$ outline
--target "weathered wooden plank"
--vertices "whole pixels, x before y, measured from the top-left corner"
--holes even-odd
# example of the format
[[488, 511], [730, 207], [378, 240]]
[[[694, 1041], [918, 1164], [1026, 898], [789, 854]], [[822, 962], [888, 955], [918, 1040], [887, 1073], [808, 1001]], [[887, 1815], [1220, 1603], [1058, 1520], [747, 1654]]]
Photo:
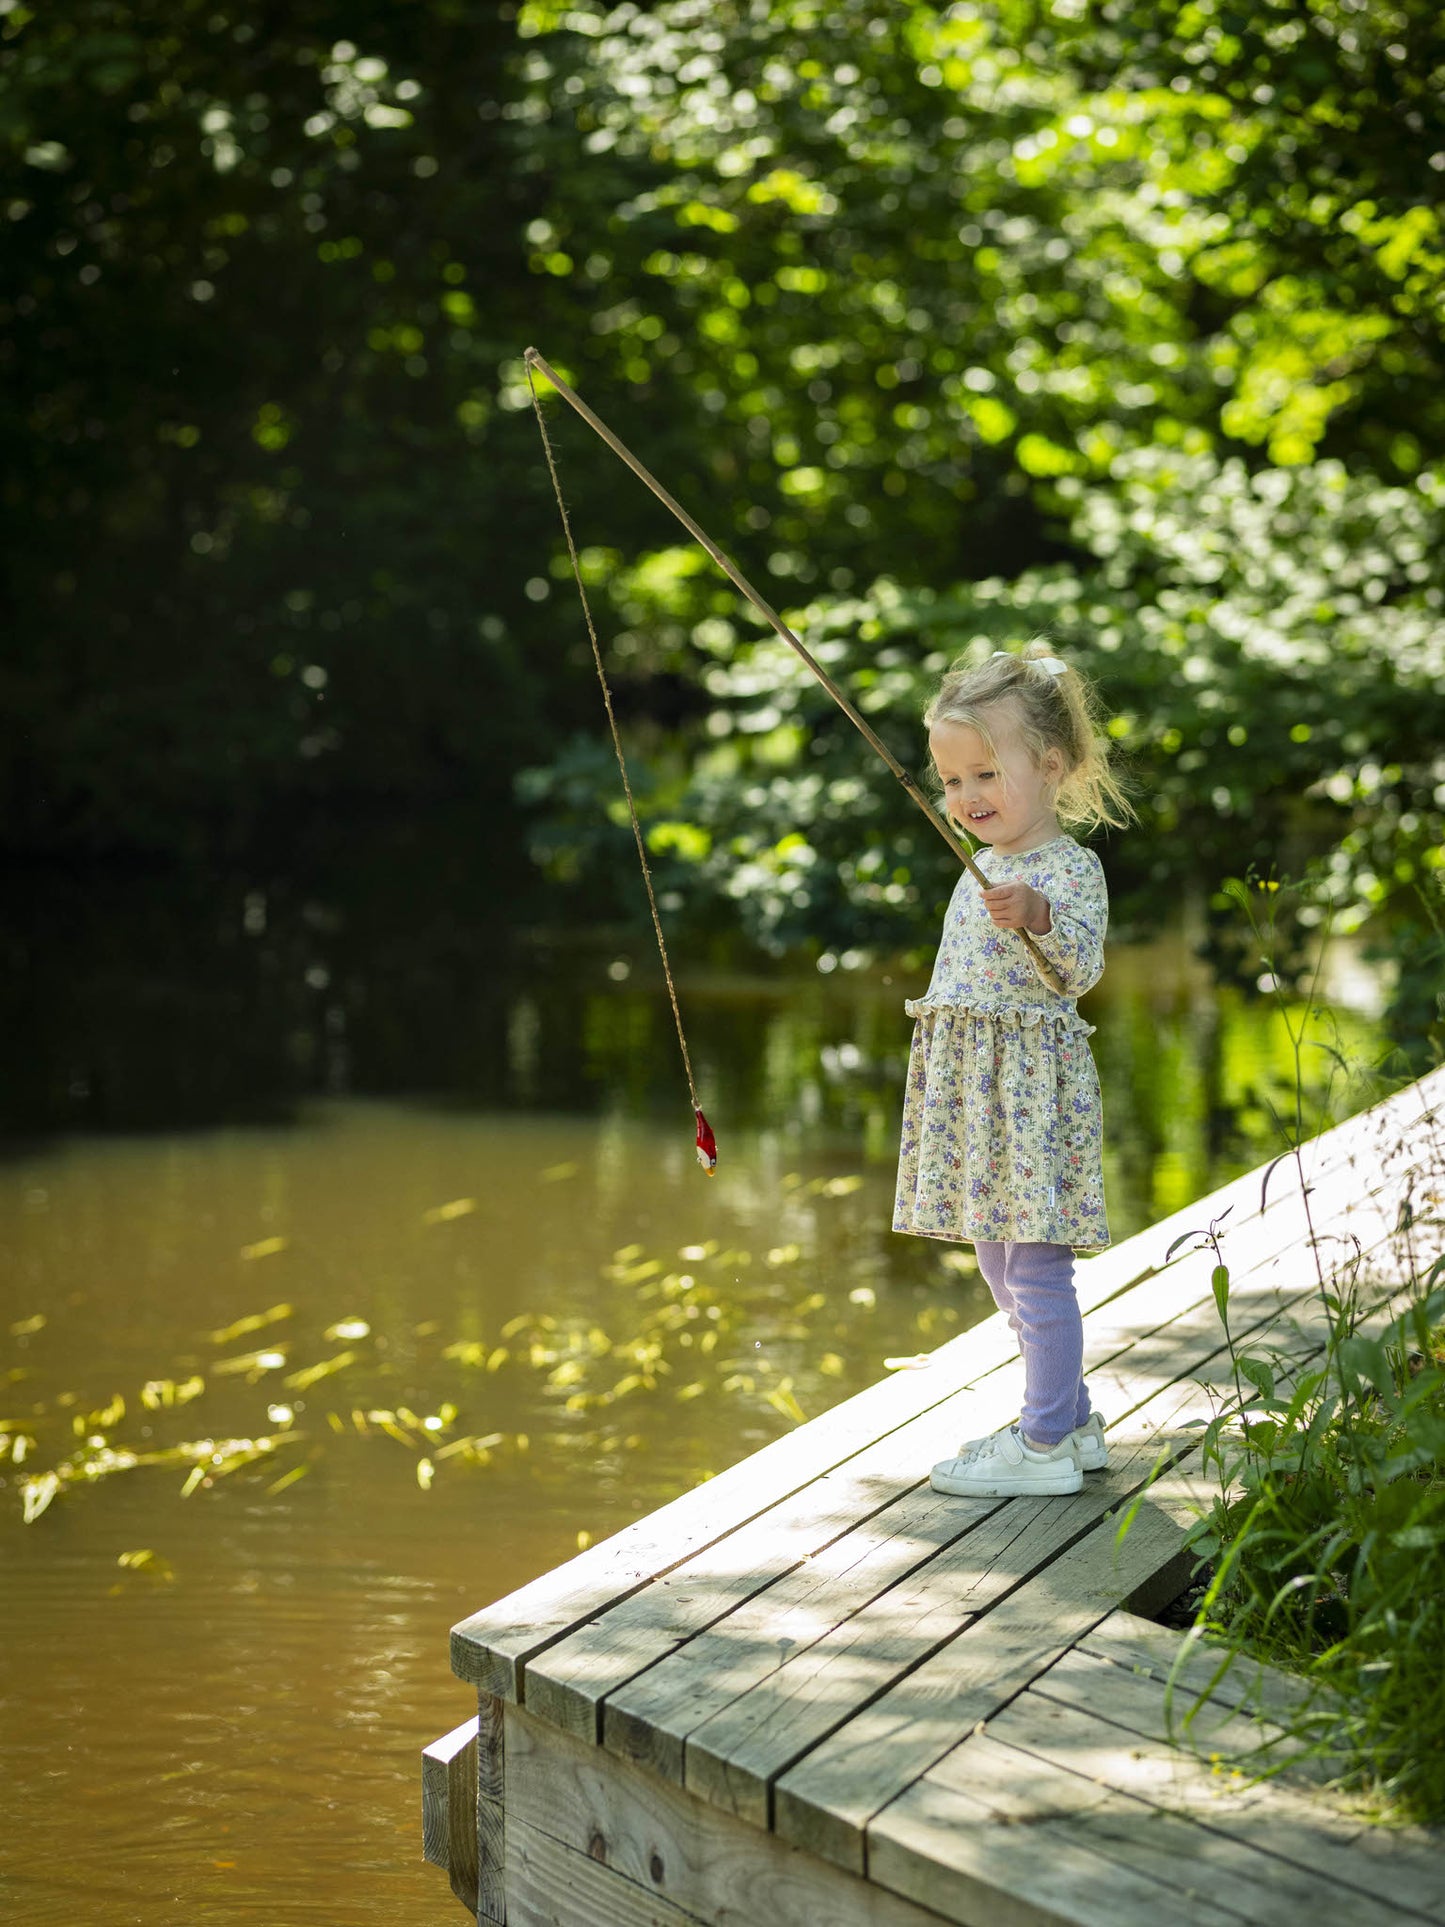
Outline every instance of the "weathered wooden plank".
[[607, 1700], [603, 1740], [609, 1749], [681, 1784], [684, 1778], [684, 1748], [690, 1732], [830, 1632], [848, 1612], [865, 1606], [1004, 1507], [1006, 1500], [957, 1500], [919, 1485], [875, 1519], [841, 1537], [703, 1635], [688, 1642], [670, 1662], [654, 1667]]
[[1187, 1526], [1198, 1500], [1178, 1467], [1150, 1487], [1121, 1542], [1113, 1520], [1105, 1520], [874, 1699], [778, 1779], [773, 1790], [775, 1831], [846, 1868], [861, 1872], [865, 1865], [863, 1831], [873, 1816], [957, 1743], [959, 1733], [993, 1714], [1112, 1610], [1124, 1605], [1181, 1557]]
[[[1179, 1260], [1164, 1272], [1085, 1317], [1085, 1376], [1091, 1380], [1098, 1367], [1124, 1350], [1165, 1337], [1186, 1318], [1219, 1328], [1211, 1281], [1213, 1254], [1204, 1250]], [[1320, 1303], [1320, 1292], [1312, 1258], [1299, 1241], [1281, 1250], [1258, 1256], [1259, 1261], [1246, 1267], [1237, 1253], [1230, 1253], [1230, 1329], [1241, 1342], [1282, 1317], [1295, 1317]], [[1363, 1280], [1367, 1287], [1400, 1281], [1405, 1269], [1404, 1257], [1394, 1250], [1395, 1237], [1380, 1228], [1387, 1211], [1393, 1219], [1403, 1187], [1385, 1181], [1370, 1201], [1374, 1240], [1365, 1239], [1365, 1214], [1339, 1218], [1359, 1231], [1370, 1262]]]
[[[527, 1702], [536, 1713], [584, 1736], [596, 1734], [599, 1705], [607, 1699], [606, 1742], [634, 1759], [654, 1755], [658, 1770], [676, 1773], [682, 1736], [672, 1716], [678, 1702], [692, 1725], [697, 1681], [651, 1679], [631, 1698], [619, 1688], [705, 1628], [725, 1619], [718, 1637], [683, 1662], [690, 1673], [702, 1672], [713, 1703], [736, 1668], [738, 1638], [757, 1654], [735, 1609], [854, 1526], [871, 1518], [876, 1528], [889, 1532], [895, 1523], [884, 1507], [901, 1501], [935, 1459], [953, 1450], [958, 1437], [991, 1430], [1015, 1416], [1017, 1387], [1011, 1378], [990, 1378], [915, 1419], [741, 1530], [723, 1539], [534, 1659], [528, 1670]], [[1167, 1354], [1176, 1377], [1184, 1377], [1223, 1342], [1211, 1291], [1158, 1334], [1150, 1360], [1161, 1370]], [[1241, 1339], [1274, 1316], [1289, 1287], [1277, 1279], [1259, 1304], [1244, 1282], [1234, 1303], [1233, 1326]], [[1104, 1367], [1090, 1373], [1097, 1390], [1115, 1418], [1126, 1416], [1122, 1370]], [[756, 1603], [763, 1618], [790, 1605], [770, 1592]], [[1132, 1347], [1126, 1342], [1118, 1357], [1126, 1369]]]
[[983, 1371], [1002, 1365], [1016, 1352], [1005, 1322], [995, 1315], [979, 1343], [976, 1328], [938, 1350], [928, 1371], [896, 1374], [868, 1388], [644, 1518], [452, 1627], [452, 1664], [457, 1674], [510, 1701], [519, 1701], [525, 1663], [577, 1628], [874, 1444], [881, 1437], [942, 1403]]
[[568, 1850], [693, 1917], [710, 1922], [757, 1922], [769, 1927], [814, 1927], [825, 1919], [831, 1927], [938, 1927], [938, 1917], [897, 1896], [889, 1895], [697, 1801], [694, 1797], [529, 1715], [523, 1708], [508, 1713], [510, 1779], [509, 1826], [523, 1825], [551, 1835]]
[[[1027, 1824], [1026, 1846], [1014, 1830], [1015, 1858], [1004, 1866], [1004, 1876], [1023, 1874], [1035, 1854], [1072, 1867], [1074, 1918], [1113, 1927], [1111, 1876], [1099, 1870], [1097, 1860], [1114, 1861], [1155, 1883], [1161, 1903], [1207, 1901], [1261, 1927], [1294, 1927], [1302, 1917], [1333, 1927], [1406, 1927], [1412, 1916], [1386, 1903], [1341, 1888], [1327, 1874], [1274, 1857], [1233, 1834], [1112, 1789], [994, 1737], [1008, 1715], [967, 1743], [906, 1792], [869, 1833], [872, 1878], [911, 1894], [932, 1894], [958, 1851], [957, 1836], [975, 1832], [980, 1803], [1011, 1829]], [[1016, 1705], [1034, 1701], [1031, 1690]]]
[[[1155, 1471], [1161, 1450], [1176, 1454], [1194, 1443], [1165, 1431], [1207, 1411], [1207, 1397], [1193, 1385], [1174, 1385], [1111, 1443], [1112, 1465], [1074, 1496], [1013, 1500], [904, 1581], [849, 1615], [804, 1651], [792, 1655], [754, 1688], [692, 1731], [685, 1744], [684, 1777], [688, 1788], [761, 1826], [769, 1823], [769, 1787], [776, 1777], [911, 1669], [1091, 1530], [1101, 1516], [1122, 1504]], [[852, 1864], [862, 1867], [861, 1844]]]
[[[862, 1449], [882, 1434], [1013, 1359], [1013, 1342], [999, 1318], [939, 1349], [931, 1370], [882, 1381], [753, 1456], [453, 1628], [452, 1663], [459, 1675], [509, 1699], [519, 1699], [525, 1662], [566, 1633]], [[1176, 1221], [1183, 1230], [1192, 1218], [1188, 1210], [1079, 1267], [1080, 1302], [1088, 1311], [1155, 1270]], [[1358, 1157], [1388, 1127], [1414, 1114], [1441, 1080], [1438, 1073], [1372, 1112], [1316, 1139], [1306, 1153], [1308, 1168], [1316, 1172]], [[1257, 1174], [1249, 1174], [1207, 1201], [1215, 1212], [1234, 1195], [1244, 1217]], [[1287, 1193], [1269, 1206], [1287, 1244], [1294, 1231], [1293, 1206]]]
[[504, 1804], [500, 1800], [479, 1795], [477, 1805], [477, 1850], [478, 1872], [476, 1915], [479, 1922], [495, 1923], [497, 1927], [506, 1927], [505, 1846], [506, 1816]]
[[477, 1757], [479, 1794], [499, 1802], [505, 1799], [505, 1747], [504, 1702], [495, 1696], [479, 1692], [477, 1727], [478, 1750]]
[[511, 1927], [700, 1927], [700, 1918], [560, 1842], [552, 1835], [523, 1822], [511, 1824], [508, 1875]]
[[[1099, 1580], [1107, 1587], [1123, 1581], [1081, 1569], [1071, 1551], [999, 1607], [1000, 1625], [991, 1631], [992, 1613], [965, 1628], [962, 1634], [860, 1716], [842, 1723], [830, 1738], [777, 1779], [774, 1798], [774, 1825], [780, 1833], [848, 1866], [863, 1865], [863, 1847], [857, 1835], [877, 1812], [902, 1790], [912, 1775], [943, 1755], [947, 1721], [934, 1716], [929, 1696], [949, 1683], [963, 1697], [954, 1710], [959, 1726], [986, 1716], [1078, 1641], [1103, 1614], [1082, 1618]], [[986, 1650], [993, 1639], [1007, 1639], [1011, 1625], [1022, 1615], [1025, 1626], [1032, 1611], [1040, 1622], [1032, 1665], [998, 1672], [1009, 1688], [991, 1702], [975, 1693], [973, 1653]], [[1210, 1491], [1194, 1484], [1187, 1456], [1166, 1479], [1151, 1489], [1149, 1503], [1163, 1507], [1180, 1526], [1206, 1506]], [[1137, 1574], [1105, 1605], [1138, 1604], [1137, 1587], [1153, 1582], [1161, 1605], [1169, 1594], [1159, 1582], [1167, 1561], [1160, 1559], [1152, 1573]], [[1198, 1377], [1204, 1382], [1222, 1368], [1218, 1354]], [[1177, 1563], [1167, 1575], [1176, 1586], [1183, 1574]], [[1064, 1625], [1074, 1629], [1062, 1642], [1054, 1637]], [[1047, 1608], [1051, 1594], [1057, 1599], [1056, 1612]], [[1160, 1396], [1178, 1396], [1172, 1387]]]
[[[953, 1543], [947, 1531], [949, 1508], [957, 1507], [972, 1532], [979, 1522], [967, 1516], [968, 1501], [941, 1500], [926, 1489], [875, 1515], [863, 1530], [840, 1537], [816, 1557], [611, 1694], [605, 1707], [604, 1744], [678, 1779], [689, 1737], [787, 1664], [795, 1667], [787, 1689], [804, 1679], [811, 1664], [802, 1655], [920, 1565], [915, 1532], [916, 1517], [927, 1520], [929, 1535], [939, 1534], [937, 1507], [943, 1506], [941, 1547]], [[1213, 1344], [1215, 1374], [1224, 1371], [1225, 1359], [1211, 1297], [1208, 1318], [1213, 1327], [1198, 1342], [1156, 1347], [1151, 1363], [1167, 1380], [1161, 1387], [1155, 1377], [1119, 1378], [1114, 1412], [1125, 1415], [1192, 1371], [1210, 1377], [1208, 1346]], [[1058, 1499], [1038, 1502], [1066, 1536], [1078, 1530], [1078, 1506], [1091, 1504], [1083, 1495], [1070, 1513]], [[1120, 1487], [1089, 1480], [1089, 1490], [1096, 1498], [1108, 1491], [1098, 1510], [1117, 1502]], [[743, 1723], [770, 1726], [776, 1741], [781, 1731], [762, 1704]], [[986, 1400], [975, 1406], [975, 1416], [995, 1417]], [[944, 1581], [955, 1606], [960, 1596], [952, 1576]], [[763, 1805], [753, 1792], [748, 1811], [760, 1814]], [[961, 1556], [970, 1567], [977, 1556], [970, 1546]], [[1156, 1412], [1141, 1437], [1159, 1424]], [[993, 1539], [977, 1542], [991, 1554]], [[1121, 1450], [1127, 1431], [1116, 1431]]]
[[1147, 1825], [1148, 1808], [1070, 1774], [1030, 1771], [1027, 1757], [984, 1738], [977, 1741], [977, 1770], [969, 1787], [941, 1786], [926, 1776], [886, 1812], [886, 1826], [870, 1839], [870, 1877], [880, 1890], [905, 1894], [958, 1922], [996, 1927], [1208, 1927], [1257, 1919], [1257, 1913], [1224, 1904], [1187, 1850], [1194, 1843], [1176, 1827], [1155, 1831]]
[[[1347, 1230], [1384, 1278], [1398, 1282], [1406, 1267], [1395, 1234], [1401, 1202], [1412, 1180], [1411, 1159], [1403, 1155], [1387, 1170], [1381, 1164], [1362, 1176], [1358, 1187], [1336, 1186], [1328, 1197], [1312, 1199], [1308, 1212], [1298, 1195], [1273, 1200], [1267, 1213], [1224, 1235], [1222, 1249], [1231, 1273], [1230, 1323], [1242, 1339], [1285, 1311], [1296, 1312], [1319, 1298], [1315, 1251], [1327, 1270], [1340, 1253], [1333, 1244]], [[1211, 1279], [1215, 1255], [1203, 1247], [1177, 1258], [1170, 1267], [1084, 1315], [1086, 1376], [1122, 1346], [1155, 1341], [1186, 1317], [1216, 1321]], [[1202, 1201], [1213, 1215], [1213, 1199]]]
[[[605, 1738], [608, 1747], [676, 1776], [678, 1757], [694, 1736], [686, 1770], [693, 1789], [763, 1824], [767, 1800], [758, 1773], [741, 1769], [731, 1750], [726, 1707], [742, 1731], [766, 1730], [769, 1772], [782, 1770], [790, 1745], [802, 1751], [788, 1715], [766, 1700], [749, 1708], [738, 1705], [743, 1689], [792, 1666], [785, 1690], [808, 1689], [810, 1669], [820, 1659], [837, 1658], [828, 1646], [808, 1660], [802, 1652], [828, 1636], [856, 1663], [858, 1643], [867, 1648], [869, 1622], [835, 1633], [826, 1623], [830, 1611], [839, 1621], [876, 1598], [887, 1568], [852, 1558], [852, 1537], [843, 1538], [800, 1573], [756, 1596], [747, 1608], [719, 1621], [708, 1636], [691, 1642], [607, 1702]], [[1220, 1337], [1213, 1298], [1168, 1341], [1152, 1348], [1157, 1369], [1211, 1374], [1198, 1355]], [[902, 1569], [912, 1570], [919, 1562], [906, 1537], [906, 1513], [895, 1507], [876, 1515], [869, 1530], [875, 1535], [896, 1530], [899, 1544], [889, 1549]], [[961, 1623], [962, 1593], [947, 1565], [951, 1633]], [[1121, 1397], [1132, 1398], [1148, 1390], [1151, 1380], [1120, 1379]], [[1215, 1350], [1214, 1376], [1225, 1370], [1225, 1353]], [[1286, 1349], [1300, 1351], [1306, 1340], [1290, 1334]], [[967, 1541], [969, 1558], [988, 1537]], [[1042, 1502], [1057, 1522], [1059, 1501]], [[833, 1568], [840, 1565], [848, 1591], [840, 1588]], [[824, 1694], [825, 1710], [836, 1719], [838, 1710]], [[870, 1590], [857, 1589], [865, 1576], [874, 1581]], [[895, 1602], [882, 1600], [878, 1610], [889, 1613]], [[1167, 1583], [1177, 1588], [1177, 1569]], [[712, 1741], [721, 1726], [722, 1743]], [[797, 1612], [800, 1593], [806, 1610]]]
[[[1172, 1789], [1172, 1803], [1220, 1812], [1221, 1794], [1235, 1794], [1234, 1805], [1262, 1812], [1259, 1845], [1373, 1893], [1383, 1872], [1390, 1875], [1390, 1898], [1431, 1918], [1445, 1916], [1445, 1829], [1392, 1829], [1368, 1825], [1362, 1812], [1348, 1799], [1312, 1784], [1324, 1770], [1318, 1763], [1301, 1759], [1282, 1774], [1257, 1785], [1221, 1770], [1231, 1761], [1245, 1764], [1256, 1741], [1274, 1738], [1278, 1726], [1207, 1703], [1182, 1731], [1183, 1704], [1170, 1704], [1166, 1683], [1085, 1652], [1081, 1646], [1040, 1677], [1018, 1706], [1007, 1710], [992, 1729], [1002, 1737], [1020, 1708], [1037, 1700], [1054, 1702], [1124, 1731], [1112, 1745], [1129, 1756], [1127, 1762], [1111, 1760], [1099, 1778], [1141, 1797], [1154, 1798], [1162, 1789]], [[1282, 1697], [1297, 1681], [1266, 1668]], [[1286, 1739], [1271, 1757], [1287, 1757], [1294, 1749]], [[1092, 1736], [1107, 1753], [1111, 1743], [1108, 1733]]]
[[[1353, 1197], [1373, 1190], [1382, 1176], [1398, 1172], [1424, 1129], [1436, 1124], [1445, 1099], [1444, 1066], [1301, 1146], [1300, 1161], [1315, 1229], [1323, 1232]], [[1271, 1176], [1266, 1210], [1261, 1214], [1260, 1201], [1264, 1167], [1245, 1173], [1108, 1250], [1078, 1262], [1081, 1303], [1097, 1307], [1155, 1277], [1163, 1267], [1163, 1255], [1175, 1239], [1213, 1219], [1222, 1221], [1226, 1245], [1236, 1249], [1247, 1228], [1261, 1224], [1289, 1200], [1295, 1209], [1302, 1204], [1300, 1169], [1290, 1154]]]
[[1172, 1692], [1168, 1684], [1084, 1651], [1082, 1642], [1037, 1678], [1029, 1691], [1124, 1729], [1131, 1738], [1142, 1736], [1193, 1754], [1206, 1753], [1213, 1761], [1236, 1762], [1253, 1755], [1258, 1766], [1274, 1766], [1301, 1752], [1301, 1747], [1277, 1721], [1250, 1715], [1235, 1706], [1211, 1697], [1200, 1699], [1184, 1691]]
[[446, 1869], [450, 1863], [449, 1825], [450, 1771], [453, 1759], [469, 1755], [475, 1763], [477, 1722], [473, 1717], [424, 1748], [422, 1754], [423, 1848], [425, 1860]]
[[[1248, 1877], [1277, 1891], [1294, 1890], [1302, 1908], [1315, 1919], [1332, 1919], [1350, 1927], [1401, 1927], [1410, 1919], [1440, 1920], [1445, 1885], [1438, 1859], [1433, 1865], [1420, 1854], [1361, 1853], [1367, 1833], [1359, 1818], [1336, 1809], [1315, 1789], [1304, 1790], [1277, 1778], [1260, 1786], [1241, 1782], [1210, 1759], [1047, 1696], [1035, 1686], [989, 1722], [989, 1737], [1035, 1757], [1044, 1767], [1070, 1773], [1176, 1813], [1185, 1813], [1205, 1831], [1223, 1838], [1250, 1870]], [[930, 1772], [932, 1782], [972, 1788], [975, 1770], [965, 1757], [967, 1742]], [[1329, 1912], [1330, 1896], [1340, 1895], [1340, 1909]]]
[[422, 1749], [423, 1849], [426, 1860], [447, 1869], [452, 1890], [474, 1918], [477, 1910], [477, 1721], [473, 1717]]
[[1152, 1875], [1162, 1888], [1182, 1886], [1207, 1892], [1210, 1900], [1237, 1913], [1256, 1927], [1297, 1927], [1301, 1919], [1328, 1920], [1339, 1927], [1403, 1927], [1402, 1917], [1387, 1909], [1363, 1919], [1340, 1903], [1341, 1897], [1331, 1881], [1264, 1856], [1186, 1817], [1144, 1802], [1115, 1796], [1092, 1817], [1087, 1836], [1095, 1847]]
[[495, 1927], [504, 1927], [507, 1921], [505, 1891], [505, 1773], [504, 1702], [494, 1696], [479, 1691], [477, 1762], [477, 1869], [478, 1893], [476, 1911], [479, 1922], [495, 1923]]
[[[797, 1596], [811, 1597], [841, 1558], [853, 1569], [882, 1541], [887, 1557], [875, 1583], [880, 1590], [965, 1532], [1003, 1501], [968, 1504], [945, 1500], [922, 1484], [933, 1461], [955, 1450], [965, 1418], [980, 1409], [975, 1395], [958, 1394], [899, 1428], [839, 1467], [538, 1655], [527, 1668], [526, 1703], [532, 1713], [584, 1738], [598, 1738], [601, 1702], [626, 1682], [726, 1616], [726, 1631], [713, 1646], [715, 1659], [732, 1651], [739, 1637], [760, 1625], [769, 1650], [776, 1655], [778, 1639], [802, 1636], [779, 1629], [779, 1616], [798, 1612]], [[1009, 1392], [1001, 1386], [995, 1396], [999, 1423], [1006, 1421]], [[766, 1590], [768, 1598], [749, 1616], [746, 1603]], [[680, 1746], [673, 1777], [681, 1780]]]
[[1121, 1612], [1111, 1615], [1081, 1641], [1078, 1650], [1164, 1683], [1172, 1682], [1177, 1692], [1197, 1696], [1206, 1692], [1220, 1704], [1268, 1717], [1285, 1718], [1311, 1700], [1311, 1689], [1307, 1681], [1242, 1655], [1231, 1658], [1225, 1671], [1220, 1670], [1228, 1651], [1132, 1613]]

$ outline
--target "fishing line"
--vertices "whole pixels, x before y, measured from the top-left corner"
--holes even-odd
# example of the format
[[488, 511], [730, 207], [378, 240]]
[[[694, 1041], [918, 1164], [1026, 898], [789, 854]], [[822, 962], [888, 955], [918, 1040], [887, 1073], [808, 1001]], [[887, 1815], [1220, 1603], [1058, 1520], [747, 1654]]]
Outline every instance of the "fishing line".
[[699, 1104], [683, 1022], [658, 909], [651, 872], [602, 655], [547, 427], [529, 360], [526, 365], [530, 392], [584, 617], [621, 778], [675, 1026], [696, 1125], [696, 1147], [699, 1164], [710, 1175], [715, 1172], [717, 1160], [715, 1137]]
[[[913, 803], [983, 890], [992, 886], [971, 853], [934, 810], [916, 782], [800, 640], [721, 549], [634, 454], [591, 409], [531, 345], [523, 352], [530, 383], [533, 368], [540, 369], [554, 388], [685, 527], [807, 668], [891, 771]], [[1025, 929], [1014, 930], [1042, 978], [1053, 990], [1066, 995], [1060, 973]]]
[[[709, 1174], [717, 1167], [715, 1138], [698, 1104], [681, 1015], [670, 968], [645, 849], [601, 653], [549, 437], [534, 378], [534, 369], [540, 369], [555, 389], [685, 527], [804, 664], [883, 761], [936, 832], [983, 890], [992, 887], [970, 852], [935, 812], [916, 782], [811, 653], [704, 530], [531, 345], [524, 353], [528, 382], [588, 632], [631, 819], [697, 1125], [697, 1156]], [[1063, 978], [1027, 930], [1014, 930], [1046, 984], [1062, 995]]]

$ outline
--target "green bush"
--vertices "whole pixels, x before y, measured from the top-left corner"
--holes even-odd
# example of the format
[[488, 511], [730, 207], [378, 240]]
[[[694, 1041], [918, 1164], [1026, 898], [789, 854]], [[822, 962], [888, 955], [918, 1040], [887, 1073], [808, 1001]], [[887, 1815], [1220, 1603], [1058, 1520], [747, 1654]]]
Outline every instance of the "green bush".
[[[1306, 1025], [1290, 1025], [1294, 1049], [1294, 1114], [1278, 1119], [1289, 1147], [1266, 1171], [1260, 1192], [1263, 1206], [1278, 1166], [1295, 1166], [1318, 1290], [1295, 1337], [1246, 1349], [1231, 1322], [1231, 1283], [1221, 1219], [1176, 1240], [1168, 1255], [1196, 1237], [1214, 1252], [1213, 1286], [1233, 1378], [1203, 1436], [1202, 1461], [1215, 1495], [1189, 1536], [1207, 1582], [1195, 1609], [1194, 1632], [1221, 1653], [1215, 1683], [1242, 1654], [1264, 1659], [1300, 1675], [1312, 1690], [1280, 1730], [1272, 1728], [1255, 1763], [1266, 1773], [1314, 1761], [1392, 1816], [1436, 1823], [1445, 1812], [1445, 1420], [1445, 1256], [1439, 1253], [1445, 1198], [1445, 1144], [1426, 1117], [1398, 1144], [1372, 1142], [1367, 1168], [1403, 1191], [1391, 1234], [1370, 1253], [1354, 1238], [1317, 1233], [1303, 1161]], [[1266, 970], [1274, 961], [1278, 926], [1276, 891], [1254, 894], [1235, 881], [1228, 895], [1242, 907]]]
[[[958, 655], [982, 655], [1042, 630], [1100, 684], [1142, 821], [1102, 845], [1119, 924], [1151, 921], [1192, 885], [1213, 902], [1219, 961], [1244, 958], [1220, 881], [1251, 866], [1262, 874], [1310, 874], [1313, 890], [1292, 906], [1276, 959], [1288, 975], [1326, 917], [1342, 932], [1363, 928], [1413, 965], [1397, 983], [1397, 1030], [1415, 1062], [1428, 1060], [1427, 1029], [1438, 1013], [1437, 914], [1445, 852], [1445, 468], [1394, 487], [1330, 463], [1250, 472], [1243, 462], [1150, 448], [1121, 461], [1112, 484], [1076, 491], [1071, 536], [1092, 565], [1057, 563], [938, 592], [881, 580], [862, 597], [829, 597], [792, 612], [793, 627], [905, 765], [926, 776], [921, 710], [937, 674]], [[803, 664], [679, 550], [674, 567], [632, 571], [617, 586], [623, 620], [642, 629], [690, 622], [705, 704], [690, 721], [639, 742], [655, 780], [643, 800], [651, 843], [683, 916], [706, 928], [735, 923], [765, 949], [893, 950], [930, 941], [956, 872], [944, 847]], [[530, 775], [528, 796], [543, 806], [536, 853], [555, 875], [607, 873], [617, 902], [635, 898], [614, 770], [604, 752], [591, 761], [600, 792], [577, 786], [585, 760], [576, 748], [550, 770]]]
[[1235, 1367], [1249, 1390], [1229, 1406], [1206, 1435], [1205, 1462], [1217, 1476], [1221, 1491], [1192, 1538], [1197, 1553], [1213, 1567], [1195, 1622], [1204, 1636], [1297, 1672], [1320, 1691], [1296, 1725], [1311, 1752], [1334, 1763], [1340, 1779], [1377, 1797], [1393, 1813], [1429, 1823], [1445, 1819], [1445, 1697], [1440, 1692], [1445, 1640], [1445, 1291], [1430, 1286], [1445, 1267], [1445, 1258], [1432, 1264], [1414, 1301], [1377, 1336], [1365, 1330], [1363, 1279], [1329, 1292], [1330, 1332], [1324, 1363], [1293, 1376], [1279, 1356], [1237, 1353]]

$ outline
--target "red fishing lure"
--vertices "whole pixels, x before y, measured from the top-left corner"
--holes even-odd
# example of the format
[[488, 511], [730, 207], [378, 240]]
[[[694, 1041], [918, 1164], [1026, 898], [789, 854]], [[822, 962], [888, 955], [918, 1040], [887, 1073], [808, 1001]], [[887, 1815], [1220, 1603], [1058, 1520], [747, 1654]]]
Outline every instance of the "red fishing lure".
[[706, 1174], [714, 1175], [717, 1164], [717, 1149], [714, 1134], [702, 1110], [698, 1108], [695, 1112], [697, 1125], [696, 1142], [696, 1153], [698, 1161]]

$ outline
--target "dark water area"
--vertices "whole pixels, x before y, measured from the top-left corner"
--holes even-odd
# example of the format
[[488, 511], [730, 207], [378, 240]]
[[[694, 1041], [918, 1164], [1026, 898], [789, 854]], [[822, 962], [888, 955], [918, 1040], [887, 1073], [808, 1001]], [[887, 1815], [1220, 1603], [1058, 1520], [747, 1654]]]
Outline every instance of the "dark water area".
[[[723, 970], [694, 957], [677, 959], [690, 1045], [722, 1157], [714, 1180], [695, 1167], [685, 1083], [654, 953], [602, 931], [517, 939], [466, 877], [400, 869], [380, 897], [240, 881], [195, 894], [121, 882], [48, 887], [11, 923], [0, 984], [8, 1052], [0, 1177], [0, 1751], [8, 1797], [0, 1870], [5, 1919], [29, 1923], [347, 1922], [412, 1927], [458, 1917], [442, 1876], [420, 1860], [418, 1749], [470, 1711], [446, 1664], [451, 1623], [975, 1322], [989, 1307], [969, 1254], [888, 1230], [907, 1024], [901, 1005], [925, 975], [896, 966]], [[1287, 1012], [1211, 980], [1179, 927], [1154, 943], [1114, 945], [1103, 983], [1085, 1002], [1104, 1091], [1110, 1224], [1120, 1239], [1273, 1154], [1294, 1078]], [[1323, 1092], [1326, 1051], [1306, 1049], [1307, 1128], [1368, 1101], [1382, 1043], [1368, 1006], [1379, 988], [1341, 952], [1310, 1038], [1335, 1045], [1358, 1074]]]

